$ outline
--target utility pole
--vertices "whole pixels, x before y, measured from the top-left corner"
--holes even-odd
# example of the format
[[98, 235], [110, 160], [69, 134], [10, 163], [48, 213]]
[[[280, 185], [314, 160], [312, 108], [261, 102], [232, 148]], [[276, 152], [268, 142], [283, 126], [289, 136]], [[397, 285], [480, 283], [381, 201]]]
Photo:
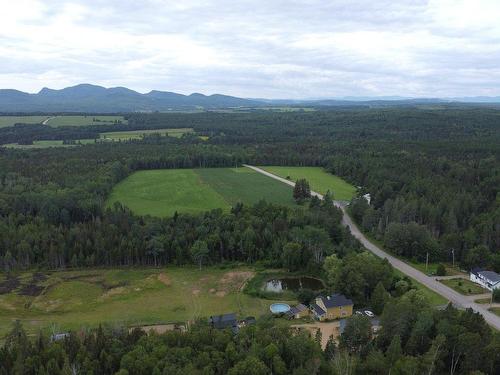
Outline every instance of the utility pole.
[[452, 255], [452, 259], [453, 269], [455, 266], [455, 259], [454, 254], [454, 250], [453, 248], [451, 249]]
[[429, 252], [427, 252], [426, 257], [426, 271], [428, 274], [428, 268], [429, 256]]

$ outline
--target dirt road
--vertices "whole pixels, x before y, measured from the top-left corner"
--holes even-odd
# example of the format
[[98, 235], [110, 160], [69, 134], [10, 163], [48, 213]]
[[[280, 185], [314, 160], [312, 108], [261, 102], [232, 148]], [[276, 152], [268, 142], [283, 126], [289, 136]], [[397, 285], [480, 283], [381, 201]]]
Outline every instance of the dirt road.
[[[386, 258], [391, 264], [395, 268], [439, 294], [458, 307], [467, 308], [472, 308], [473, 310], [482, 314], [487, 323], [498, 330], [500, 330], [500, 317], [491, 312], [485, 307], [470, 300], [466, 297], [456, 292], [433, 278], [428, 276], [395, 257], [387, 253], [367, 239], [364, 235], [354, 223], [347, 213], [344, 204], [340, 202], [334, 202], [343, 212], [343, 224], [349, 228], [353, 236], [359, 240], [369, 251], [382, 258]], [[265, 175], [294, 187], [294, 182], [282, 178], [257, 167], [248, 165], [243, 165]], [[316, 192], [310, 193], [322, 199], [322, 195]]]

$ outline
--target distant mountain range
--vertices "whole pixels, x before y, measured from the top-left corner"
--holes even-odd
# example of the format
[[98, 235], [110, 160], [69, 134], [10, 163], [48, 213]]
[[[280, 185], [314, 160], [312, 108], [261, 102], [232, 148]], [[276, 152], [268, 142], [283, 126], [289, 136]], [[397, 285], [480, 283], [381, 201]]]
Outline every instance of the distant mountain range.
[[377, 97], [349, 97], [321, 99], [322, 98], [297, 100], [293, 99], [249, 99], [217, 94], [207, 96], [202, 94], [196, 93], [189, 95], [154, 90], [146, 94], [142, 94], [124, 87], [107, 88], [89, 84], [81, 84], [59, 90], [44, 88], [38, 93], [32, 94], [10, 89], [0, 89], [0, 112], [98, 112], [102, 113], [125, 112], [141, 112], [178, 110], [207, 109], [293, 105], [316, 106], [357, 106], [361, 105], [376, 106], [436, 104], [442, 104], [459, 102], [464, 103], [500, 103], [500, 97], [426, 98], [414, 98], [393, 96]]
[[149, 111], [166, 111], [175, 109], [218, 108], [257, 106], [262, 103], [251, 100], [216, 94], [208, 96], [197, 93], [186, 95], [170, 92], [154, 91], [144, 94], [122, 87], [108, 88], [87, 84], [79, 85], [58, 90], [43, 88], [39, 93], [31, 94], [15, 90], [6, 89], [0, 90], [0, 112], [126, 112]]

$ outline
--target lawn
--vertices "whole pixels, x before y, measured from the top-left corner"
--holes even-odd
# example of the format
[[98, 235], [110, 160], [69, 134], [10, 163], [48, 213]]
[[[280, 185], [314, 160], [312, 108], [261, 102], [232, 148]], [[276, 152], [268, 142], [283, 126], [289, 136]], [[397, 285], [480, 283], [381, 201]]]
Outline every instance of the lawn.
[[133, 174], [115, 186], [107, 202], [107, 206], [112, 206], [114, 202], [120, 202], [136, 213], [142, 215], [149, 215], [161, 217], [170, 216], [177, 212], [194, 214], [217, 208], [228, 210], [236, 203], [252, 204], [257, 202], [261, 199], [289, 206], [295, 206], [292, 196], [292, 191], [290, 187], [247, 168], [211, 168], [209, 169], [176, 169], [140, 171]]
[[[413, 267], [424, 273], [428, 275], [436, 275], [438, 267], [440, 263], [429, 263], [427, 269], [425, 263], [422, 263], [411, 260], [400, 258]], [[446, 276], [455, 276], [462, 275], [466, 276], [467, 274], [461, 271], [457, 266], [453, 267], [451, 263], [443, 263], [446, 271]]]
[[334, 199], [339, 200], [350, 201], [356, 193], [356, 188], [345, 181], [341, 178], [327, 172], [323, 168], [317, 167], [293, 167], [271, 166], [260, 167], [267, 171], [283, 178], [290, 178], [290, 180], [295, 181], [301, 178], [305, 178], [309, 183], [312, 190], [324, 194], [329, 190], [333, 193]]
[[17, 123], [34, 124], [42, 123], [45, 120], [51, 116], [0, 116], [0, 128], [12, 126]]
[[145, 134], [149, 135], [154, 134], [159, 134], [162, 136], [167, 136], [179, 138], [184, 134], [189, 133], [193, 133], [193, 128], [173, 128], [171, 129], [157, 129], [143, 130], [131, 131], [115, 132], [111, 132], [101, 133], [100, 135], [102, 139], [115, 140], [123, 140], [138, 139], [142, 139]]
[[459, 278], [457, 279], [439, 280], [444, 284], [449, 287], [461, 294], [466, 295], [470, 295], [488, 293], [488, 290], [484, 289], [479, 285], [471, 281], [466, 279]]
[[51, 118], [46, 124], [53, 127], [67, 126], [71, 126], [104, 125], [108, 125], [118, 123], [126, 124], [128, 120], [125, 120], [123, 116], [101, 115], [65, 115], [61, 116], [56, 116]]
[[490, 308], [489, 311], [490, 311], [497, 315], [498, 316], [500, 316], [500, 308], [498, 307], [493, 307], [495, 308]]
[[[239, 267], [228, 270], [217, 268], [205, 268], [200, 270], [194, 267], [169, 267], [160, 269], [124, 269], [71, 271], [47, 273], [43, 275], [38, 274], [35, 279], [30, 272], [19, 275], [20, 284], [15, 290], [0, 295], [0, 340], [10, 329], [14, 320], [20, 319], [27, 330], [33, 334], [40, 329], [55, 330], [56, 332], [107, 323], [114, 325], [135, 325], [177, 322], [183, 322], [216, 314], [235, 312], [241, 317], [262, 315], [267, 312], [270, 302], [259, 298], [249, 296], [241, 292], [242, 286], [254, 273], [251, 269]], [[28, 285], [41, 287], [33, 296], [21, 295], [21, 291]]]

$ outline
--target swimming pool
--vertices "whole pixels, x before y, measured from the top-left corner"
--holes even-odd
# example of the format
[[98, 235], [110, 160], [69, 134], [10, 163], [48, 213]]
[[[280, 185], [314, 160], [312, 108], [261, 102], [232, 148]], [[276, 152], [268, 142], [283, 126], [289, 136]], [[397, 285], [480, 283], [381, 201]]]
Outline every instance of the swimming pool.
[[288, 312], [290, 310], [290, 306], [288, 304], [284, 303], [275, 303], [270, 306], [270, 311], [274, 314], [280, 314]]

